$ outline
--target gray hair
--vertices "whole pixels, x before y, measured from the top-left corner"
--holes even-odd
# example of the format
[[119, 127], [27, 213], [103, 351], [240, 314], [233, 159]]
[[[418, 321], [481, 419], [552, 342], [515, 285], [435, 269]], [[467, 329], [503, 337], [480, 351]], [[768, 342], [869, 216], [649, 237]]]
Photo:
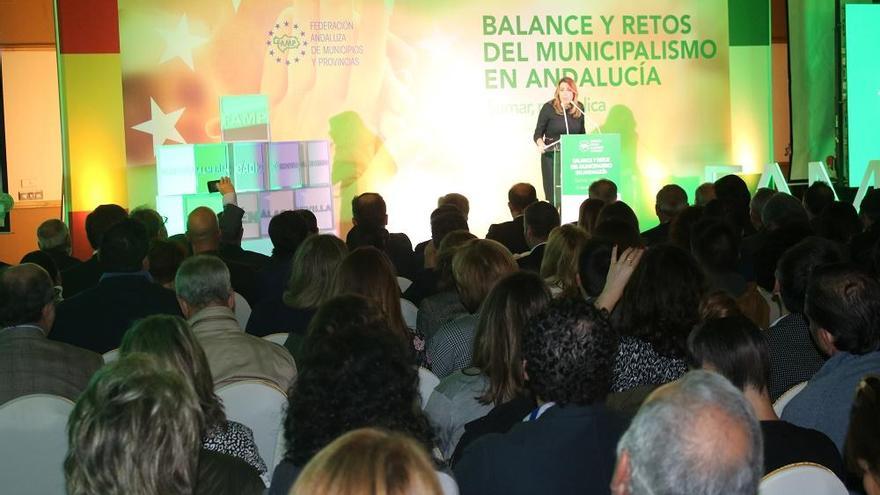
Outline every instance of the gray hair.
[[201, 308], [213, 305], [224, 305], [232, 292], [230, 273], [225, 263], [216, 256], [208, 255], [196, 255], [184, 261], [178, 269], [175, 279], [175, 289], [178, 296], [191, 306]]
[[60, 220], [56, 219], [50, 219], [43, 222], [38, 228], [36, 233], [38, 246], [40, 250], [48, 250], [58, 248], [65, 248], [65, 250], [69, 250], [71, 244], [69, 230], [68, 226]]
[[756, 495], [763, 473], [763, 444], [760, 426], [751, 407], [742, 394], [722, 376], [711, 372], [698, 370], [690, 372], [678, 381], [659, 389], [643, 405], [618, 444], [618, 456], [625, 450], [630, 458], [629, 492], [633, 495]]

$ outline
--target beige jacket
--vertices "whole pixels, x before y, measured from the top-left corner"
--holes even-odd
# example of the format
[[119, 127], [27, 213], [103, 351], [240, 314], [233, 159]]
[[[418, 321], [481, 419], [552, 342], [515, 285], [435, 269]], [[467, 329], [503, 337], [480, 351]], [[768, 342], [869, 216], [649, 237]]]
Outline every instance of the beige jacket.
[[286, 392], [297, 374], [296, 365], [291, 355], [284, 347], [246, 333], [240, 327], [232, 310], [228, 307], [213, 306], [200, 310], [188, 320], [192, 330], [205, 352], [216, 387], [233, 382], [248, 379], [262, 379], [273, 383]]

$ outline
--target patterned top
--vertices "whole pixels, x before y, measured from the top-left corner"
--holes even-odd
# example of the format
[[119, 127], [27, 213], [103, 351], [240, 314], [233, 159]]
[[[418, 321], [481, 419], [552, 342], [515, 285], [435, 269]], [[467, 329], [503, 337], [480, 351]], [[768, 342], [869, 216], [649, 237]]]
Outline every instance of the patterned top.
[[237, 457], [256, 469], [267, 486], [269, 479], [266, 465], [259, 453], [255, 443], [252, 430], [243, 424], [228, 420], [225, 424], [218, 425], [208, 431], [203, 440], [202, 447], [207, 450]]
[[410, 328], [407, 329], [411, 336], [414, 355], [416, 365], [431, 370], [431, 363], [426, 351], [426, 344], [427, 340], [423, 334], [417, 330]]
[[614, 361], [612, 392], [620, 392], [644, 385], [661, 385], [676, 380], [685, 374], [688, 370], [685, 360], [663, 356], [657, 353], [651, 344], [635, 337], [623, 336], [620, 340], [618, 351]]
[[799, 313], [793, 313], [782, 318], [773, 324], [768, 330], [766, 334], [769, 347], [770, 361], [770, 374], [768, 386], [771, 401], [775, 401], [787, 390], [797, 384], [812, 378], [825, 362], [825, 358], [821, 354], [813, 342], [806, 317]]
[[432, 371], [441, 380], [455, 371], [470, 367], [473, 348], [473, 342], [479, 317], [478, 313], [473, 315], [468, 314], [454, 319], [441, 326], [437, 333], [428, 340], [427, 353], [432, 365]]
[[437, 333], [442, 325], [455, 318], [468, 314], [461, 302], [457, 292], [452, 290], [430, 296], [422, 300], [417, 315], [417, 329], [429, 339]]

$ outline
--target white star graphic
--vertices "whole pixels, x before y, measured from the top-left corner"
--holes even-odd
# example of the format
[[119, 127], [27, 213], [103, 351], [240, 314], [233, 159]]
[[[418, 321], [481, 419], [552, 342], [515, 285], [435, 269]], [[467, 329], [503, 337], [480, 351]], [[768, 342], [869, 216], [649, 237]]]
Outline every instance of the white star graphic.
[[139, 131], [151, 134], [153, 139], [153, 150], [155, 155], [158, 147], [165, 143], [166, 139], [180, 143], [185, 143], [184, 139], [177, 130], [175, 126], [185, 109], [185, 107], [166, 114], [160, 108], [153, 98], [151, 98], [151, 119], [131, 127]]
[[180, 19], [175, 29], [170, 31], [159, 29], [161, 35], [165, 40], [166, 46], [159, 62], [160, 64], [178, 57], [192, 70], [194, 70], [192, 53], [192, 49], [205, 43], [209, 40], [203, 37], [191, 34], [189, 31], [187, 16], [184, 14]]
[[236, 14], [238, 10], [242, 0], [232, 0], [233, 9]]

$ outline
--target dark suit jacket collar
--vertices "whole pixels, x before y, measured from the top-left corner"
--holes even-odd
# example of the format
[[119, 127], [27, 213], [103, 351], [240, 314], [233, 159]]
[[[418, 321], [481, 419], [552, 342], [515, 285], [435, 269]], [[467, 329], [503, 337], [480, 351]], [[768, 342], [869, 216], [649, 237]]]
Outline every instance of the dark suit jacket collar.
[[35, 324], [24, 324], [3, 328], [0, 332], [0, 339], [4, 336], [10, 337], [45, 338], [48, 336], [45, 330]]
[[538, 422], [543, 419], [550, 420], [555, 418], [566, 419], [581, 418], [598, 415], [605, 415], [609, 414], [608, 409], [602, 404], [580, 405], [571, 404], [561, 405], [557, 404], [547, 410], [538, 418]]

